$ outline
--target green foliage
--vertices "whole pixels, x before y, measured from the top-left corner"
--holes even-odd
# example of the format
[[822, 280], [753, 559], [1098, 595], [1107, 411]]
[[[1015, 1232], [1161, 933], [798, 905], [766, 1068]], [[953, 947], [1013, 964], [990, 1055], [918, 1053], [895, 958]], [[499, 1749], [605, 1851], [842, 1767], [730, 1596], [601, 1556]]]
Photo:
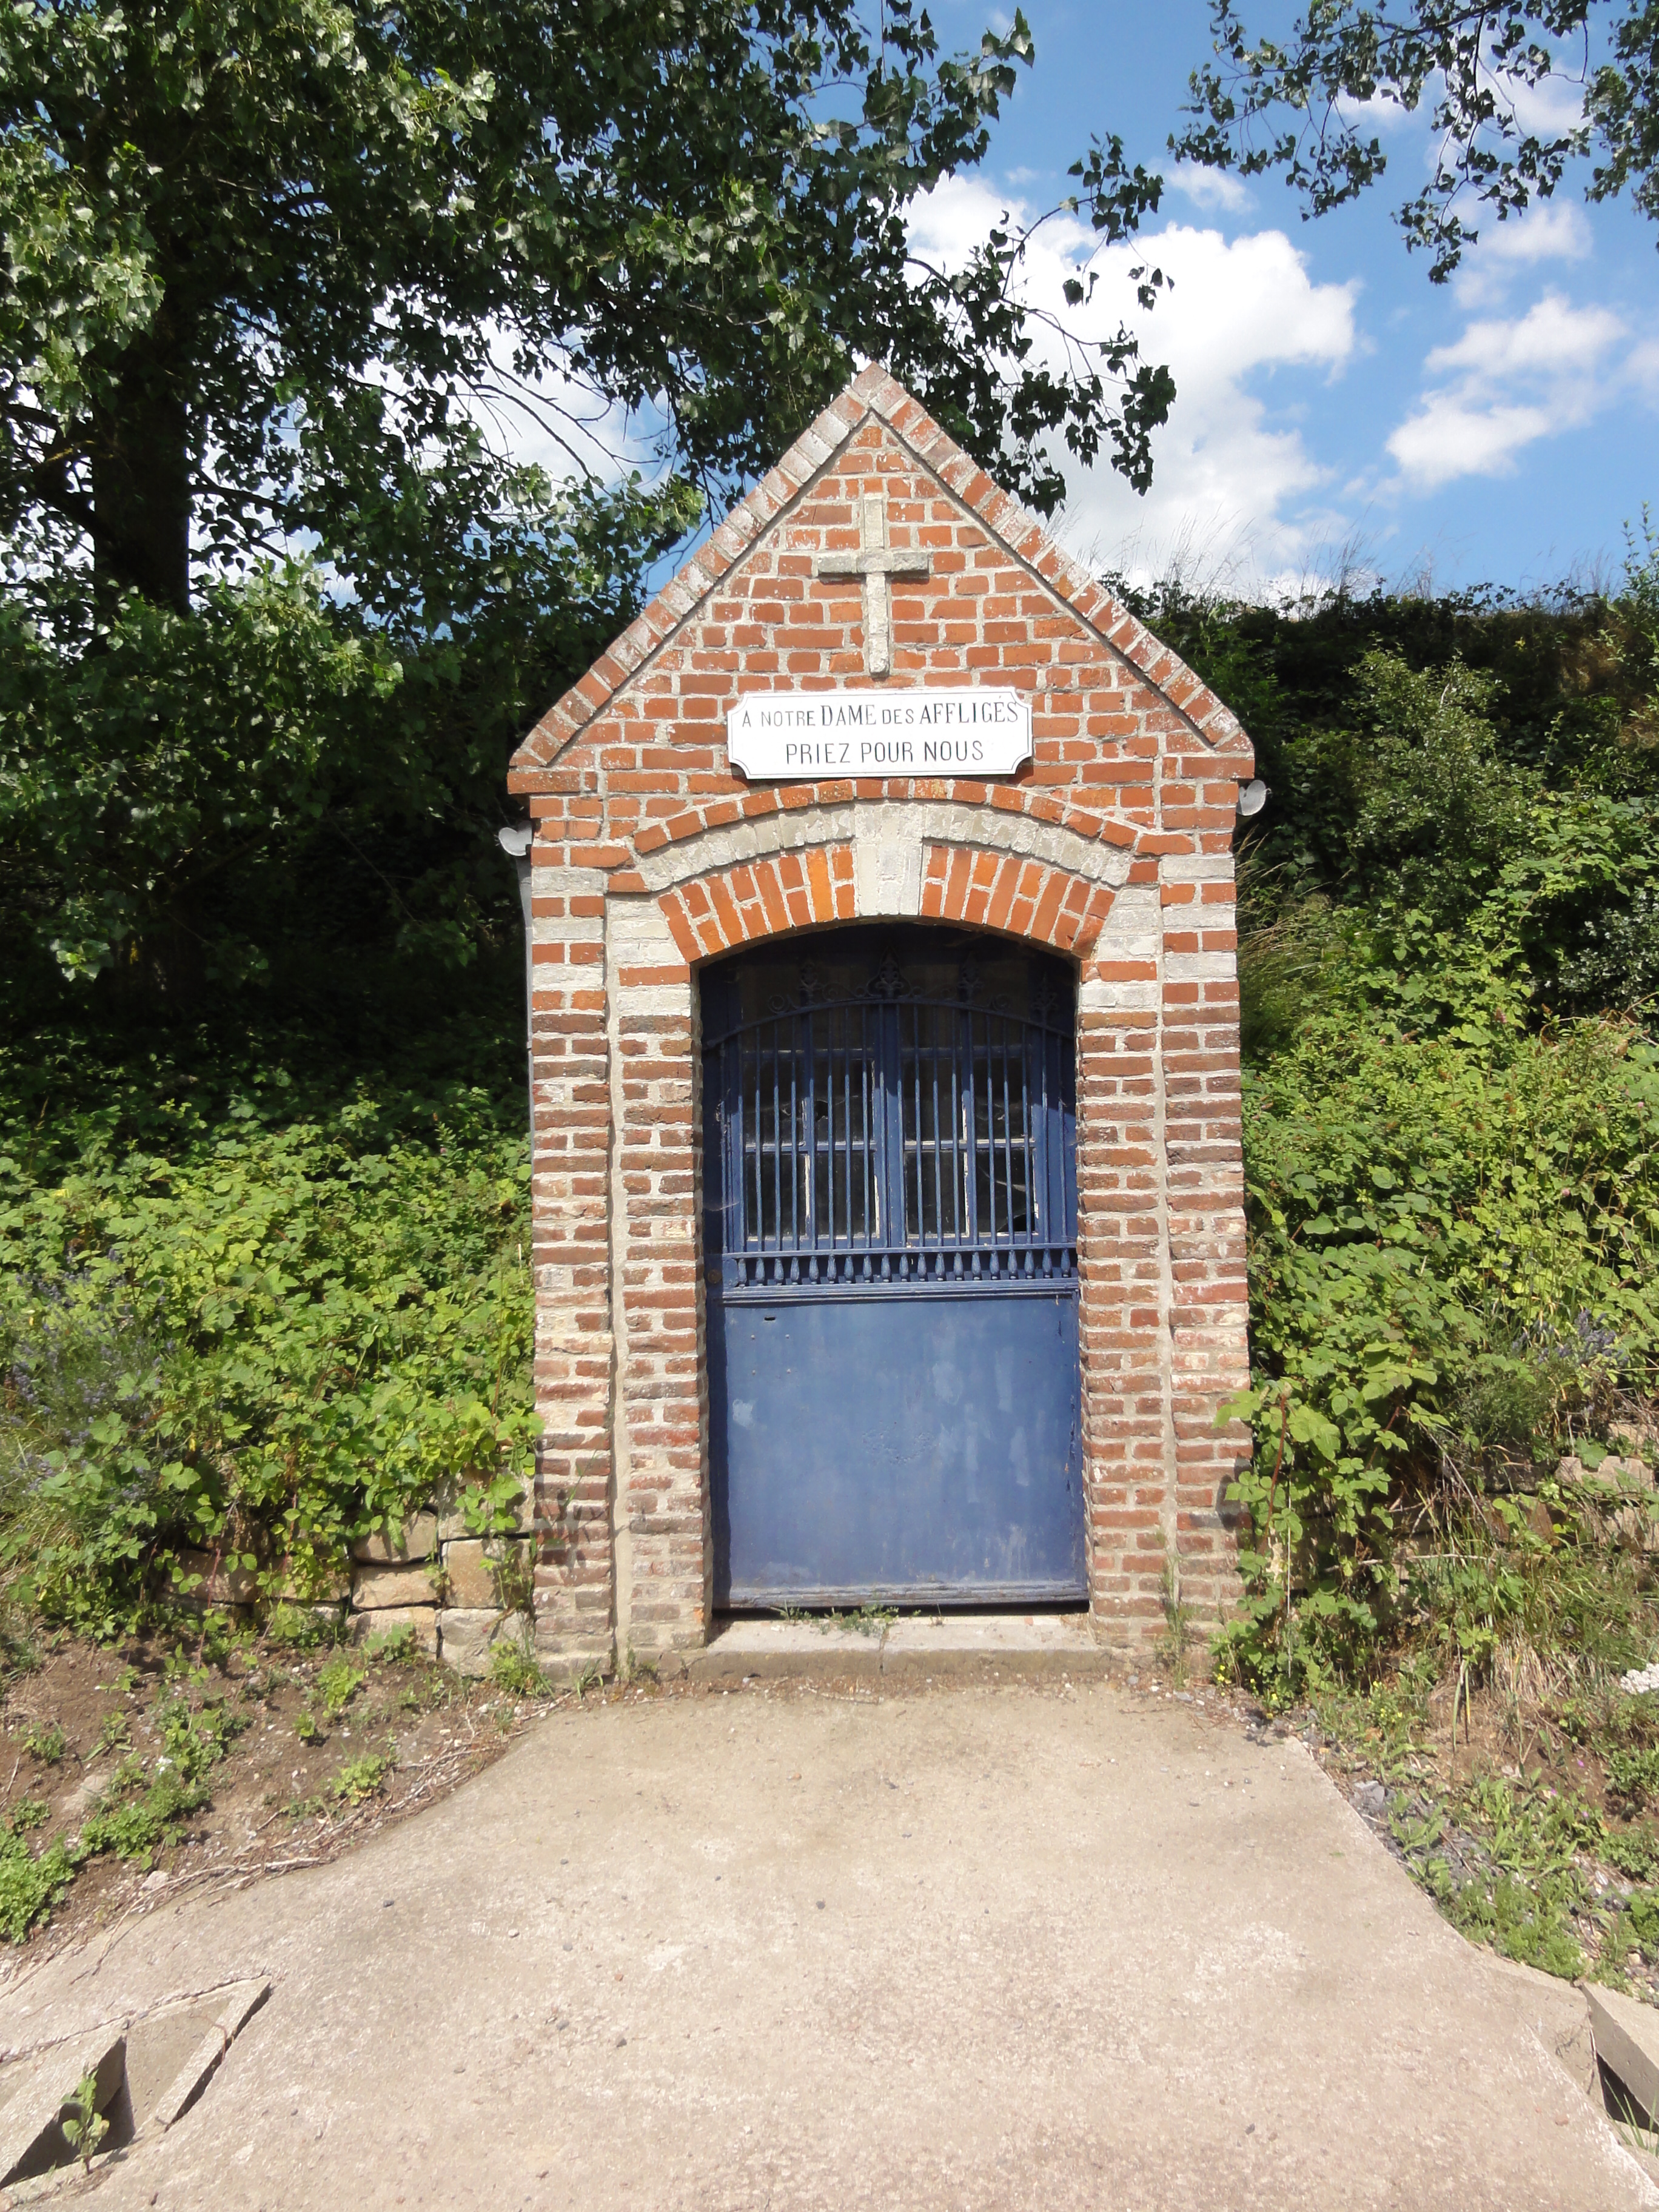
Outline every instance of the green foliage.
[[1609, 1749], [1603, 1754], [1610, 1794], [1633, 1809], [1643, 1809], [1659, 1801], [1659, 1747], [1637, 1747]]
[[1582, 1863], [1586, 1853], [1601, 1850], [1605, 1824], [1574, 1795], [1487, 1776], [1463, 1790], [1445, 1808], [1398, 1812], [1391, 1821], [1392, 1832], [1414, 1875], [1428, 1889], [1449, 1919], [1474, 1941], [1488, 1944], [1506, 1956], [1569, 1979], [1582, 1974], [1585, 1960], [1573, 1918], [1589, 1908], [1589, 1892]]
[[1489, 1944], [1504, 1956], [1567, 1979], [1576, 1979], [1584, 1970], [1583, 1951], [1571, 1927], [1564, 1898], [1512, 1875], [1500, 1874], [1490, 1883], [1473, 1880], [1459, 1886], [1444, 1877], [1434, 1886], [1435, 1895], [1450, 1922], [1474, 1942]]
[[[708, 481], [757, 475], [835, 392], [858, 353], [885, 359], [1052, 505], [1059, 490], [1043, 434], [1136, 447], [1138, 386], [1114, 416], [1095, 365], [1050, 370], [1030, 350], [1006, 239], [948, 275], [908, 256], [905, 209], [945, 176], [975, 167], [1032, 44], [1023, 15], [958, 59], [942, 59], [929, 18], [909, 0], [890, 0], [878, 23], [842, 0], [782, 7], [743, 0], [627, 8], [581, 0], [554, 17], [513, 1], [472, 11], [437, 1], [389, 18], [312, 0], [210, 0], [176, 22], [100, 1], [74, 11], [14, 10], [0, 36], [0, 223], [12, 244], [0, 337], [21, 400], [6, 407], [9, 506], [35, 503], [153, 599], [167, 598], [170, 566], [144, 538], [190, 514], [201, 547], [238, 553], [277, 532], [312, 532], [368, 597], [413, 559], [427, 585], [478, 556], [474, 540], [523, 483], [478, 430], [479, 401], [538, 410], [535, 380], [558, 377], [623, 408], [650, 404], [687, 471]], [[1076, 168], [1087, 216], [1111, 238], [1127, 234], [1159, 192], [1111, 141]], [[1119, 378], [1133, 361], [1133, 344], [1090, 349]]]
[[[1286, 40], [1252, 39], [1231, 0], [1212, 0], [1212, 63], [1190, 77], [1192, 125], [1170, 142], [1178, 157], [1251, 176], [1279, 167], [1313, 216], [1353, 200], [1384, 176], [1388, 155], [1371, 126], [1376, 112], [1428, 112], [1436, 149], [1433, 175], [1395, 211], [1408, 246], [1432, 252], [1431, 277], [1443, 283], [1479, 235], [1468, 216], [1500, 223], [1553, 197], [1571, 167], [1597, 148], [1603, 157], [1584, 181], [1592, 201], [1627, 191], [1644, 214], [1659, 215], [1659, 100], [1653, 66], [1659, 15], [1650, 0], [1515, 0], [1499, 13], [1443, 8], [1421, 0], [1386, 14], [1350, 0], [1306, 10]], [[1505, 80], [1530, 90], [1526, 100], [1504, 90]], [[1584, 87], [1585, 52], [1599, 55]]]
[[549, 1686], [530, 1651], [512, 1642], [500, 1642], [492, 1648], [489, 1661], [489, 1680], [494, 1686], [511, 1696], [538, 1698], [548, 1693]]
[[352, 1666], [349, 1660], [341, 1656], [325, 1663], [319, 1671], [318, 1684], [325, 1711], [331, 1715], [337, 1715], [345, 1710], [368, 1677], [366, 1672]]
[[1319, 826], [1328, 848], [1344, 844], [1358, 889], [1373, 893], [1385, 886], [1401, 908], [1422, 908], [1439, 921], [1457, 920], [1524, 836], [1529, 787], [1524, 775], [1501, 761], [1489, 712], [1496, 680], [1455, 660], [1441, 668], [1418, 671], [1395, 652], [1376, 650], [1364, 654], [1354, 666], [1356, 727], [1310, 733], [1290, 749], [1291, 760], [1318, 798], [1327, 819]]
[[58, 1724], [36, 1721], [24, 1733], [23, 1749], [39, 1763], [49, 1766], [56, 1765], [62, 1760], [67, 1741], [63, 1729]]
[[97, 2075], [90, 2071], [82, 2076], [70, 2101], [60, 2117], [60, 2125], [71, 2148], [80, 2157], [85, 2172], [89, 2172], [92, 2160], [109, 2131], [109, 2121], [97, 2110]]
[[175, 1766], [156, 1773], [141, 1796], [94, 1812], [82, 1826], [80, 1842], [81, 1855], [90, 1857], [107, 1851], [148, 1869], [157, 1850], [175, 1844], [184, 1832], [189, 1816], [210, 1802], [207, 1786]]
[[142, 1146], [83, 1114], [14, 1128], [0, 1156], [0, 1450], [8, 1450], [18, 1508], [8, 1541], [13, 1571], [46, 1614], [105, 1634], [137, 1621], [161, 1591], [157, 1567], [178, 1545], [197, 1545], [274, 1577], [280, 1558], [336, 1559], [370, 1522], [400, 1516], [448, 1482], [526, 1476], [534, 1423], [528, 1401], [530, 1295], [524, 1249], [525, 1149], [476, 1091], [452, 1091], [445, 1118], [416, 1118], [414, 1100], [348, 1097], [320, 1119], [271, 1126], [267, 1102], [235, 1098], [213, 1120], [184, 1106]]
[[206, 1777], [224, 1757], [231, 1740], [246, 1723], [217, 1703], [193, 1708], [185, 1694], [173, 1693], [159, 1699], [151, 1717], [163, 1748], [148, 1771], [137, 1755], [123, 1759], [101, 1803], [82, 1825], [76, 1856], [82, 1859], [106, 1852], [148, 1869], [157, 1851], [178, 1842], [191, 1815], [210, 1802]]
[[380, 1630], [371, 1632], [362, 1647], [363, 1656], [373, 1663], [385, 1665], [402, 1662], [414, 1658], [416, 1647], [413, 1630], [405, 1626], [392, 1630]]
[[396, 1762], [391, 1753], [384, 1756], [364, 1754], [342, 1766], [331, 1785], [334, 1798], [349, 1806], [360, 1803], [380, 1793]]
[[[1255, 1419], [1257, 1447], [1237, 1491], [1257, 1534], [1243, 1558], [1252, 1595], [1231, 1648], [1289, 1666], [1287, 1595], [1309, 1651], [1349, 1662], [1370, 1645], [1395, 1601], [1395, 1501], [1445, 1463], [1516, 1474], [1534, 1490], [1533, 1445], [1613, 1376], [1647, 1389], [1659, 1369], [1659, 1054], [1631, 1029], [1586, 1022], [1544, 1036], [1464, 1023], [1458, 1032], [1423, 1036], [1330, 1012], [1307, 1022], [1293, 1045], [1246, 1076], [1244, 1132], [1252, 1239], [1253, 1389], [1231, 1410]], [[1467, 1652], [1518, 1597], [1498, 1584], [1464, 1600], [1445, 1592]], [[1540, 1541], [1522, 1524], [1511, 1531], [1522, 1552]]]
[[1607, 1830], [1601, 1848], [1601, 1854], [1613, 1868], [1627, 1876], [1638, 1880], [1650, 1877], [1659, 1868], [1659, 1840], [1650, 1825], [1635, 1824], [1625, 1828], [1611, 1827]]
[[[1539, 1572], [1565, 1510], [1553, 1474], [1562, 1442], [1593, 1429], [1620, 1393], [1650, 1394], [1659, 1382], [1659, 1052], [1643, 1023], [1643, 996], [1659, 979], [1659, 837], [1643, 719], [1653, 694], [1659, 575], [1650, 547], [1614, 611], [1547, 621], [1423, 609], [1416, 632], [1391, 604], [1308, 617], [1309, 637], [1214, 611], [1182, 615], [1198, 647], [1255, 693], [1283, 802], [1242, 872], [1240, 956], [1253, 1387], [1230, 1411], [1253, 1422], [1255, 1449], [1237, 1492], [1247, 1516], [1247, 1606], [1224, 1638], [1222, 1660], [1282, 1689], [1369, 1667], [1389, 1633], [1414, 1613], [1431, 1619], [1461, 1664], [1484, 1665], [1509, 1623], [1555, 1607], [1553, 1627], [1610, 1645], [1630, 1613], [1556, 1565]], [[1591, 647], [1629, 735], [1618, 775], [1606, 767], [1594, 716], [1581, 714], [1566, 774], [1559, 766], [1568, 664]], [[1403, 1566], [1396, 1550], [1402, 1509], [1422, 1534]], [[1437, 662], [1422, 653], [1425, 636], [1455, 650]], [[1528, 682], [1536, 689], [1518, 723], [1514, 695]]]
[[32, 1926], [48, 1916], [53, 1906], [66, 1894], [75, 1878], [76, 1866], [62, 1840], [52, 1843], [36, 1856], [14, 1827], [9, 1825], [0, 1831], [0, 1935], [13, 1943], [21, 1943]]
[[[0, 606], [0, 891], [30, 916], [36, 941], [72, 977], [109, 968], [119, 945], [149, 943], [157, 927], [179, 924], [185, 892], [204, 884], [230, 853], [315, 825], [342, 795], [343, 755], [355, 776], [380, 769], [398, 786], [396, 746], [386, 742], [366, 759], [374, 705], [394, 687], [401, 672], [381, 640], [342, 634], [316, 581], [295, 568], [210, 590], [196, 611], [180, 614], [133, 596], [102, 621], [72, 586], [52, 592], [15, 578]], [[241, 981], [258, 955], [234, 929], [214, 931], [200, 957], [228, 982]]]
[[321, 1618], [312, 1607], [283, 1600], [273, 1607], [265, 1624], [265, 1636], [270, 1642], [289, 1649], [310, 1650], [328, 1640], [336, 1631], [333, 1625]]

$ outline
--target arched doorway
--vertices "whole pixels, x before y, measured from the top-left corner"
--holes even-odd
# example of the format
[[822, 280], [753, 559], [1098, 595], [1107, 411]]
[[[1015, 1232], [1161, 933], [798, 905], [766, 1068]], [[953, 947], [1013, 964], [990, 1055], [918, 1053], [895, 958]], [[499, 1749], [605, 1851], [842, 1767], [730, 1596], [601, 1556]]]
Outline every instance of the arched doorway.
[[918, 924], [799, 933], [711, 964], [702, 971], [705, 1245], [714, 1596], [717, 1607], [842, 1606], [878, 1600], [945, 1605], [1081, 1601], [1086, 1597], [1078, 1347], [1074, 977], [1066, 963], [1036, 948], [983, 933]]

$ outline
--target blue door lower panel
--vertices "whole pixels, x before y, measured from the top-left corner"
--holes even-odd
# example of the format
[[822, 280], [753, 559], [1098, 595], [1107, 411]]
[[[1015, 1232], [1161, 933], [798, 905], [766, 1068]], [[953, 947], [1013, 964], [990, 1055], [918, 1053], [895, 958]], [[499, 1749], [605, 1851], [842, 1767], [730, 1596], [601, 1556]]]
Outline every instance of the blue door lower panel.
[[1050, 1601], [1085, 1596], [1076, 1297], [1070, 1289], [969, 1294], [792, 1295], [769, 1304], [709, 1294], [708, 1336], [716, 1605], [723, 1607], [860, 1603], [877, 1597], [913, 1602]]

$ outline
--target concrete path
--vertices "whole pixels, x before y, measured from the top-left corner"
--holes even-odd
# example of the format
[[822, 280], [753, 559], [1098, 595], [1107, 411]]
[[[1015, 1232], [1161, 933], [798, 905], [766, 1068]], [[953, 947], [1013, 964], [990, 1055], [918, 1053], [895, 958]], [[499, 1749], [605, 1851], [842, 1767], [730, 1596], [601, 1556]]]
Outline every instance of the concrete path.
[[100, 2209], [641, 2208], [1090, 2208], [1090, 2212], [1294, 2206], [1607, 2212], [1659, 2204], [1659, 2195], [1527, 2027], [1494, 1972], [1441, 1923], [1297, 1744], [1246, 1742], [1235, 1725], [1101, 1683], [849, 1697], [759, 1688], [558, 1714], [465, 1792], [325, 1869], [149, 1914], [108, 1948], [58, 1960], [0, 2000], [0, 2035], [11, 2048], [219, 1979], [268, 1974], [276, 1985], [198, 2106], [155, 2148], [137, 2148], [94, 2188]]

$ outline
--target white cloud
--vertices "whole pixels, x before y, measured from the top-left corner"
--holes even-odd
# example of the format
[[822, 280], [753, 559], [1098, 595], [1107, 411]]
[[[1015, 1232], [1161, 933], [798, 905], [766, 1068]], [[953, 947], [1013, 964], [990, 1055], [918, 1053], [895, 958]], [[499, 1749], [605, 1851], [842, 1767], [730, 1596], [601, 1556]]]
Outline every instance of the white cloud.
[[1582, 209], [1572, 203], [1537, 203], [1520, 218], [1495, 222], [1484, 231], [1477, 251], [1483, 258], [1513, 263], [1534, 264], [1550, 258], [1581, 259], [1591, 253], [1593, 242], [1589, 224]]
[[1200, 209], [1218, 208], [1233, 213], [1250, 204], [1250, 193], [1242, 179], [1227, 172], [1195, 164], [1179, 163], [1169, 172], [1164, 181]]
[[[1326, 476], [1308, 450], [1291, 410], [1307, 374], [1328, 380], [1356, 353], [1355, 283], [1317, 284], [1286, 236], [1272, 229], [1227, 240], [1218, 232], [1173, 222], [1160, 232], [1099, 251], [1084, 225], [1062, 217], [1047, 225], [1033, 241], [1023, 276], [1024, 297], [1085, 341], [1108, 338], [1123, 319], [1139, 333], [1144, 359], [1170, 364], [1178, 392], [1170, 425], [1154, 435], [1155, 483], [1144, 501], [1103, 459], [1085, 471], [1061, 453], [1071, 493], [1059, 530], [1073, 550], [1096, 565], [1153, 577], [1177, 561], [1249, 586], [1273, 570], [1297, 565], [1346, 526], [1312, 501]], [[935, 263], [957, 266], [1000, 214], [1004, 204], [977, 181], [947, 181], [913, 211], [912, 243]], [[1175, 283], [1150, 315], [1137, 308], [1129, 269], [1146, 263], [1161, 267]], [[1091, 256], [1098, 283], [1084, 308], [1066, 308], [1061, 287]], [[1271, 379], [1282, 405], [1273, 409], [1256, 386]], [[1051, 360], [1062, 351], [1059, 339], [1038, 337]]]
[[1526, 270], [1548, 260], [1579, 261], [1591, 255], [1594, 235], [1582, 208], [1569, 203], [1536, 203], [1523, 216], [1504, 222], [1481, 221], [1478, 244], [1468, 252], [1453, 286], [1459, 302], [1468, 307], [1485, 306], [1504, 298], [1515, 280]]
[[1583, 425], [1628, 381], [1628, 361], [1614, 350], [1626, 334], [1622, 319], [1603, 307], [1577, 307], [1552, 292], [1516, 319], [1486, 319], [1471, 323], [1455, 343], [1432, 349], [1424, 364], [1429, 378], [1448, 380], [1422, 398], [1413, 415], [1390, 434], [1386, 447], [1413, 490], [1433, 490], [1463, 476], [1495, 475], [1511, 471], [1518, 452], [1540, 438]]

